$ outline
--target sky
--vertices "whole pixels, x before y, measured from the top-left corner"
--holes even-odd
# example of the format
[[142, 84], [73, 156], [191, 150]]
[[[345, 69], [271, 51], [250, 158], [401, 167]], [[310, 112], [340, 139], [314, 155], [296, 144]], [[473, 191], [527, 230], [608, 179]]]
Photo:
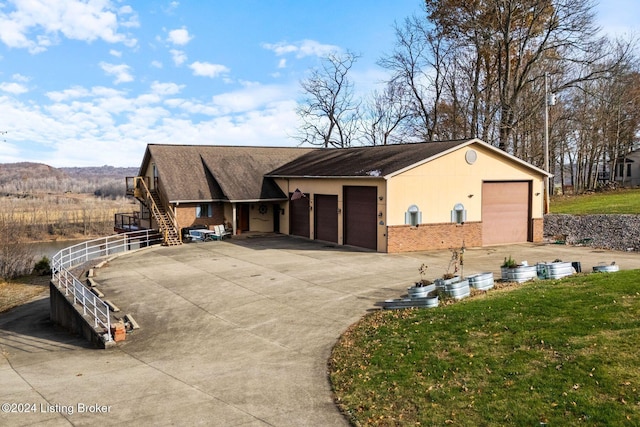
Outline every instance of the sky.
[[[58, 167], [109, 165], [119, 167], [139, 166], [148, 143], [277, 146], [296, 146], [298, 119], [294, 109], [302, 96], [299, 84], [327, 53], [351, 51], [361, 56], [348, 75], [358, 90], [367, 93], [386, 79], [386, 72], [375, 63], [394, 46], [393, 24], [421, 11], [421, 0], [198, 0], [0, 0], [0, 163], [36, 162]], [[608, 34], [631, 34], [640, 21], [640, 0], [603, 0], [596, 10], [598, 23]]]

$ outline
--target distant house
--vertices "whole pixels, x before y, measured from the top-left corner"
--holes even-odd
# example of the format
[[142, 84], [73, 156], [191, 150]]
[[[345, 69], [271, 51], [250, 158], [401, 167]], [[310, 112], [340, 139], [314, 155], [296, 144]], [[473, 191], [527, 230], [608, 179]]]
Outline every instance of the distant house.
[[[334, 149], [155, 145], [147, 146], [138, 177], [128, 179], [128, 191], [140, 200], [141, 208], [136, 226], [158, 228], [171, 224], [175, 230], [200, 224], [207, 226], [224, 224], [235, 234], [247, 231], [275, 232], [384, 252], [398, 252], [460, 247], [471, 247], [542, 240], [545, 172], [478, 139], [456, 141]], [[169, 218], [163, 219], [154, 214], [152, 204], [159, 205]]]
[[635, 150], [630, 152], [617, 160], [614, 177], [616, 183], [626, 187], [631, 187], [640, 186], [640, 150]]

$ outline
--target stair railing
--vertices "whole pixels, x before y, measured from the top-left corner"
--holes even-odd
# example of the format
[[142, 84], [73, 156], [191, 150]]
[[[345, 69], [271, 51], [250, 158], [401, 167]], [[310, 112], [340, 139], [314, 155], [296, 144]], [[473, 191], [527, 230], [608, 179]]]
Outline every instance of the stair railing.
[[[149, 207], [159, 226], [163, 235], [165, 244], [168, 242], [168, 231], [164, 226], [162, 211], [158, 207], [146, 182], [145, 177], [136, 177], [136, 188], [141, 188], [144, 192], [144, 196], [149, 202]], [[179, 232], [177, 221], [173, 212], [167, 203], [167, 209], [164, 210], [179, 241], [181, 242], [181, 236]], [[158, 190], [158, 192], [161, 202], [163, 199]]]

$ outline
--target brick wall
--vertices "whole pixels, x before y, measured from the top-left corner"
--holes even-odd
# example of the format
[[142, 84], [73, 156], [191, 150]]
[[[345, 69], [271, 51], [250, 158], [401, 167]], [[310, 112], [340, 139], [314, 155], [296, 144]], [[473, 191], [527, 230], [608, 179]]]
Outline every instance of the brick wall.
[[176, 212], [176, 217], [179, 227], [182, 228], [197, 225], [203, 225], [210, 226], [223, 224], [224, 218], [224, 210], [223, 203], [219, 202], [220, 203], [213, 203], [212, 211], [213, 217], [196, 218], [196, 204], [182, 204], [177, 207]]
[[535, 218], [532, 220], [533, 224], [532, 223], [533, 231], [533, 242], [542, 242], [544, 239], [544, 220], [541, 218]]
[[388, 227], [388, 243], [387, 252], [392, 253], [441, 249], [458, 248], [463, 246], [468, 247], [477, 247], [482, 246], [482, 222], [467, 222], [462, 225], [452, 223], [424, 224], [414, 227], [407, 225]]

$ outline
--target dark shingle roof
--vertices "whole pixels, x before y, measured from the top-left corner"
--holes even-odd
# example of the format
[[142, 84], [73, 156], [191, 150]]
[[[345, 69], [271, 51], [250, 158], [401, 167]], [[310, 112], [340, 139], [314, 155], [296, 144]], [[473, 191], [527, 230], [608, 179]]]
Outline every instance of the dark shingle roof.
[[348, 177], [385, 176], [406, 168], [471, 141], [471, 140], [450, 141], [362, 147], [342, 149], [323, 149], [311, 151], [270, 172], [266, 176], [277, 177], [313, 177]]
[[272, 180], [264, 177], [266, 173], [312, 150], [303, 148], [216, 146], [192, 145], [171, 145], [149, 144], [147, 148], [148, 152], [145, 156], [145, 162], [154, 161], [157, 167], [159, 178], [171, 202], [222, 200], [237, 201], [286, 199], [286, 196]]

